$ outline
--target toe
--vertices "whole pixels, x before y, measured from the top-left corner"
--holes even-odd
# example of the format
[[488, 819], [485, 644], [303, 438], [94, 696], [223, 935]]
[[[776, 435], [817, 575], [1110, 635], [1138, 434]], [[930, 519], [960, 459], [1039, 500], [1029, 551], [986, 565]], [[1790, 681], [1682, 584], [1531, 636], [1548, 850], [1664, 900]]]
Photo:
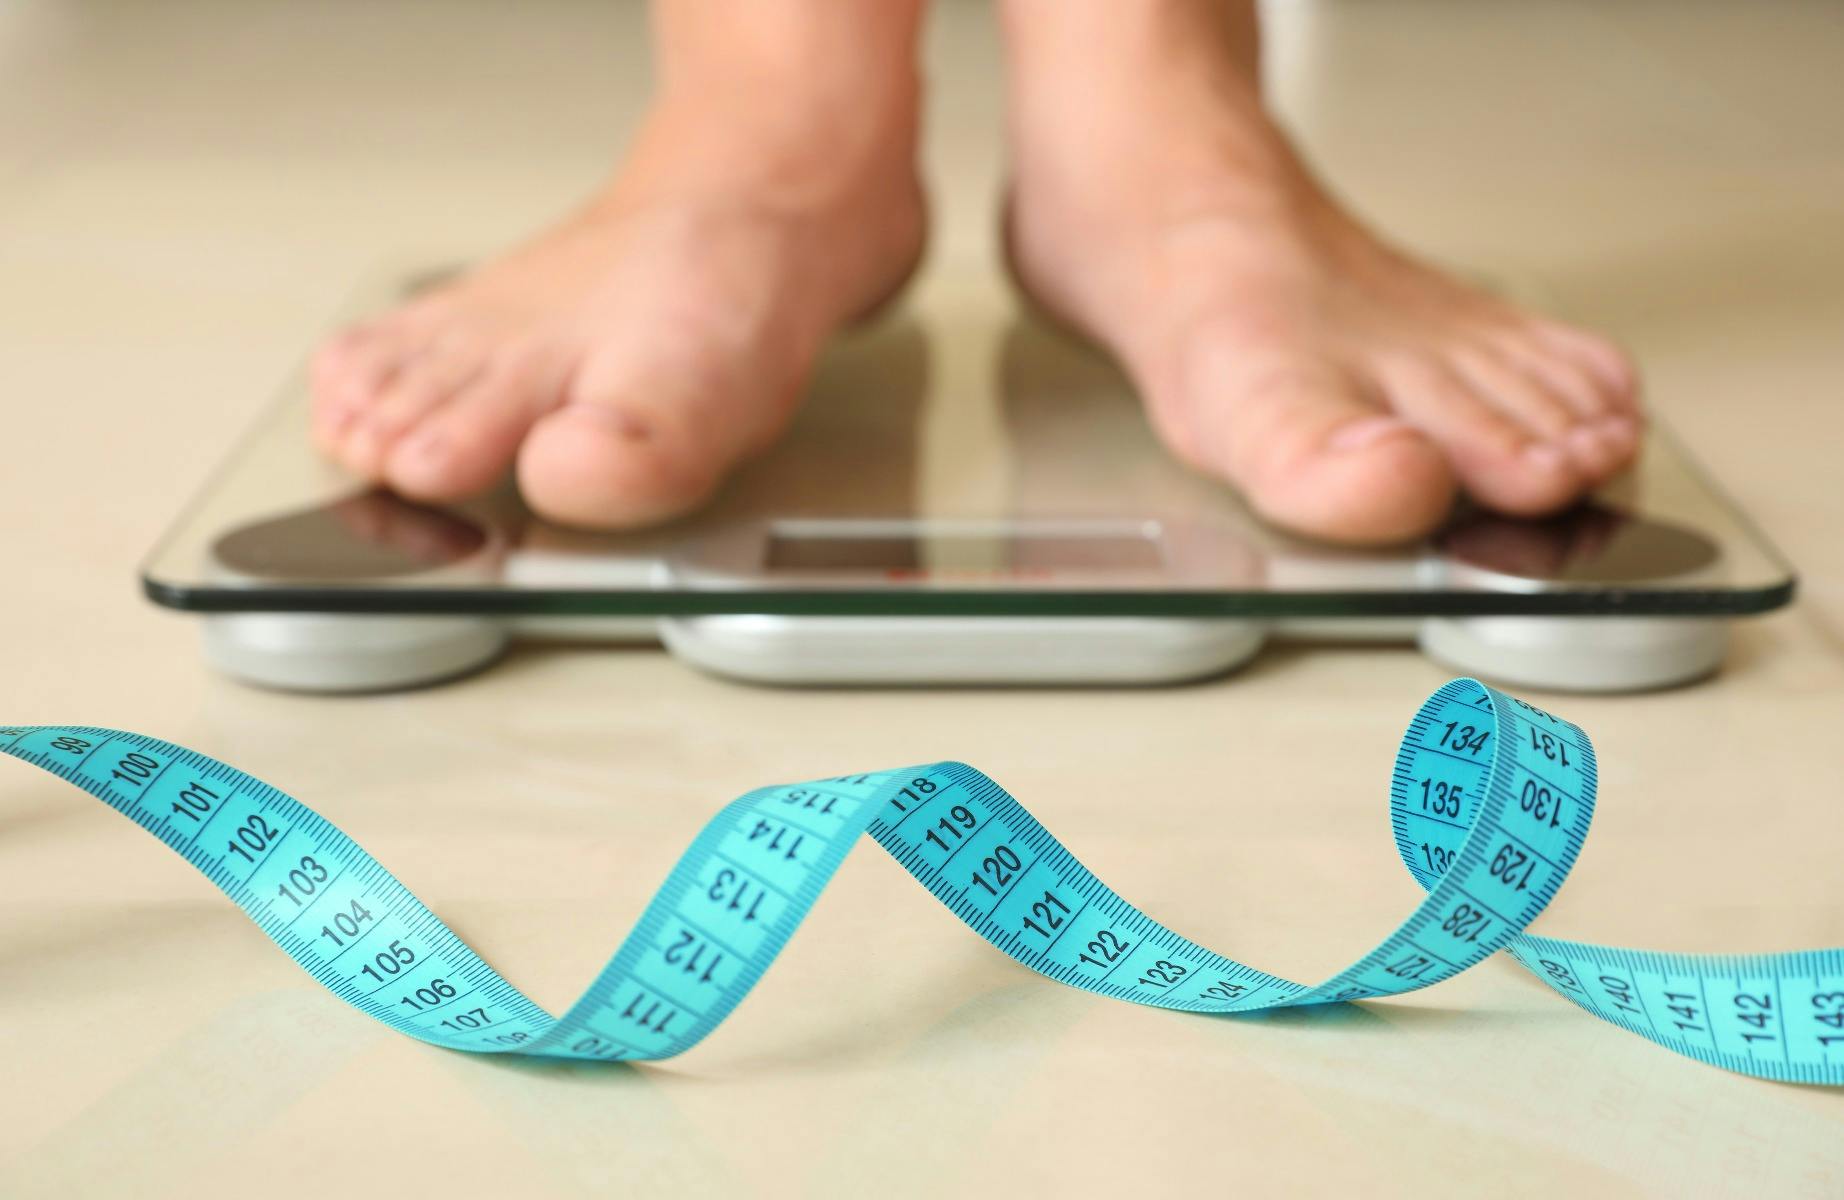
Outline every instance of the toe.
[[1574, 408], [1546, 385], [1542, 379], [1489, 348], [1461, 345], [1450, 350], [1445, 357], [1454, 373], [1474, 392], [1524, 428], [1533, 440], [1544, 441], [1562, 448], [1580, 420]]
[[502, 349], [484, 361], [452, 394], [421, 416], [393, 442], [381, 465], [384, 479], [400, 494], [428, 501], [452, 501], [489, 489], [506, 474], [534, 423], [559, 404], [572, 358], [567, 348], [514, 346]]
[[1616, 413], [1595, 422], [1593, 427], [1603, 443], [1608, 448], [1610, 464], [1606, 472], [1607, 478], [1630, 467], [1638, 458], [1644, 425], [1643, 416], [1638, 414]]
[[401, 353], [376, 325], [357, 325], [346, 329], [327, 340], [315, 354], [310, 365], [310, 387], [312, 399], [312, 433], [318, 445], [327, 453], [336, 453], [340, 439], [358, 417], [369, 408], [394, 369]]
[[620, 406], [578, 403], [568, 405], [540, 421], [518, 457], [519, 489], [534, 510], [562, 524], [593, 528], [631, 528], [660, 522], [696, 507], [712, 492], [719, 478], [717, 463], [708, 455], [692, 449], [683, 436], [665, 431]]
[[1604, 420], [1580, 424], [1570, 431], [1565, 439], [1567, 452], [1589, 487], [1597, 486], [1609, 479], [1630, 464], [1637, 442], [1631, 423], [1625, 417], [1610, 417]]
[[1526, 430], [1532, 440], [1552, 447], [1568, 457], [1586, 484], [1599, 484], [1624, 465], [1623, 449], [1611, 432], [1620, 419], [1594, 406], [1585, 414], [1565, 394], [1550, 386], [1546, 375], [1500, 351], [1484, 347], [1461, 346], [1451, 351], [1447, 358], [1457, 374], [1473, 390]]
[[1573, 501], [1588, 484], [1569, 452], [1533, 435], [1529, 427], [1471, 386], [1444, 358], [1430, 355], [1399, 355], [1380, 361], [1377, 374], [1392, 407], [1428, 433], [1444, 448], [1467, 491], [1483, 505], [1513, 515], [1537, 515], [1556, 511]]
[[1549, 321], [1537, 321], [1532, 324], [1530, 332], [1533, 340], [1547, 348], [1557, 359], [1571, 363], [1592, 377], [1602, 398], [1609, 407], [1634, 418], [1641, 417], [1639, 373], [1629, 354], [1616, 344], [1603, 336], [1571, 326]]
[[1315, 537], [1350, 543], [1387, 543], [1423, 535], [1438, 524], [1450, 508], [1455, 488], [1453, 473], [1440, 449], [1425, 435], [1365, 396], [1356, 379], [1332, 363], [1282, 356], [1266, 357], [1235, 353], [1226, 345], [1202, 350], [1193, 363], [1176, 420], [1160, 422], [1161, 430], [1182, 456], [1237, 483], [1255, 509], [1276, 524]]
[[690, 391], [678, 380], [643, 371], [616, 355], [585, 366], [563, 407], [539, 420], [518, 455], [519, 489], [533, 509], [560, 523], [597, 528], [627, 528], [657, 523], [690, 510], [706, 499], [742, 450], [733, 422], [699, 419], [698, 413], [711, 411], [713, 398]]
[[405, 320], [400, 312], [343, 337], [314, 364], [315, 393], [314, 436], [329, 456], [362, 478], [377, 480], [383, 443], [371, 427], [381, 408], [395, 395], [423, 357], [429, 340], [427, 331]]
[[350, 421], [339, 442], [340, 456], [349, 468], [369, 478], [380, 478], [396, 443], [459, 393], [482, 372], [484, 355], [476, 342], [448, 337], [402, 363], [376, 400]]
[[[1598, 485], [1632, 464], [1639, 446], [1643, 420], [1633, 393], [1617, 389], [1606, 371], [1591, 365], [1591, 358], [1602, 357], [1570, 349], [1544, 336], [1536, 325], [1521, 325], [1492, 340], [1489, 353], [1500, 364], [1496, 371], [1462, 370], [1465, 375], [1503, 409], [1533, 425], [1541, 436], [1566, 452], [1590, 483]], [[1502, 379], [1509, 371], [1548, 395], [1546, 399], [1529, 397], [1529, 388]], [[1566, 425], [1552, 401], [1560, 403], [1567, 415]], [[1599, 345], [1609, 354], [1618, 354], [1604, 341]], [[1544, 410], [1534, 421], [1527, 415], [1536, 409]]]
[[1621, 411], [1607, 384], [1579, 357], [1561, 352], [1538, 336], [1535, 330], [1518, 325], [1490, 337], [1490, 350], [1512, 367], [1537, 380], [1552, 394], [1561, 399], [1579, 420], [1596, 421]]

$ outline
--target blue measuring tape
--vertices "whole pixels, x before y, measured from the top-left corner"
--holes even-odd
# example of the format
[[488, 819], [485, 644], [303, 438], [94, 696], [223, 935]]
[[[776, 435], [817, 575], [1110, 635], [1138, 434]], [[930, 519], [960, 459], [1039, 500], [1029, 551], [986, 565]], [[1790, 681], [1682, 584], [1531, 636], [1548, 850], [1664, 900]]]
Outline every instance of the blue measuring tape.
[[766, 970], [859, 837], [867, 832], [947, 907], [994, 946], [1035, 971], [1076, 988], [1156, 1007], [1225, 1014], [1398, 995], [1439, 983], [1503, 949], [1553, 990], [1597, 1016], [1697, 1060], [1761, 1078], [1844, 1086], [1844, 948], [1757, 956], [1682, 956], [1539, 938], [1522, 932], [1563, 883], [1589, 828], [1597, 788], [1594, 749], [1579, 727], [1470, 679], [1454, 680], [1427, 699], [1408, 729], [1391, 775], [1390, 812], [1398, 853], [1427, 895], [1397, 930], [1348, 967], [1314, 987], [1297, 984], [1223, 957], [1165, 928], [1109, 890], [994, 781], [966, 764], [950, 762], [753, 790], [724, 808], [694, 840], [607, 967], [562, 1018], [553, 1017], [507, 982], [353, 840], [309, 808], [263, 782], [201, 754], [141, 735], [77, 726], [0, 728], [0, 749], [89, 791], [185, 856], [324, 987], [403, 1034], [454, 1050], [600, 1060], [658, 1060], [682, 1053], [714, 1031]]

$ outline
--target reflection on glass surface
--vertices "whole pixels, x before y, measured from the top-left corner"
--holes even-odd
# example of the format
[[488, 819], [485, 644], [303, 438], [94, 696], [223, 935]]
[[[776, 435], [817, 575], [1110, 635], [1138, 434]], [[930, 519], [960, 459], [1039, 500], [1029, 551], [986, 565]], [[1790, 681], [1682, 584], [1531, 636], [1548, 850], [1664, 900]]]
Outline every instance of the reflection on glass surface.
[[1749, 612], [1777, 606], [1790, 596], [1791, 571], [1660, 430], [1635, 469], [1579, 510], [1537, 523], [1466, 513], [1429, 542], [1387, 551], [1353, 551], [1303, 541], [1264, 527], [1225, 486], [1181, 468], [1157, 443], [1120, 372], [1101, 354], [1017, 313], [997, 282], [986, 289], [925, 289], [925, 302], [851, 335], [830, 351], [785, 441], [737, 473], [706, 511], [655, 530], [615, 535], [557, 528], [531, 516], [510, 489], [445, 509], [410, 504], [351, 480], [310, 448], [305, 385], [296, 379], [145, 564], [147, 590], [160, 602], [188, 608], [356, 611], [928, 613], [1353, 616], [1483, 612]]
[[212, 556], [229, 572], [248, 579], [287, 583], [358, 583], [421, 575], [466, 561], [488, 546], [489, 536], [481, 524], [456, 514], [406, 500], [377, 487], [229, 530], [212, 545]]
[[1438, 555], [1451, 562], [1531, 581], [1586, 584], [1634, 584], [1685, 579], [1716, 569], [1722, 557], [1717, 543], [1693, 530], [1591, 501], [1549, 518], [1522, 521], [1484, 512], [1467, 513], [1435, 537], [1433, 545]]

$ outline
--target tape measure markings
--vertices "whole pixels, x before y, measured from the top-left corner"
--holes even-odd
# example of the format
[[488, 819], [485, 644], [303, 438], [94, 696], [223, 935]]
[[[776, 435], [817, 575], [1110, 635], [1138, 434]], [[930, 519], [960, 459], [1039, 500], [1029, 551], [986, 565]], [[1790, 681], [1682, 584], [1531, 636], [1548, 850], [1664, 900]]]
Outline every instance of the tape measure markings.
[[[612, 1060], [660, 1059], [685, 1051], [719, 1026], [766, 970], [862, 833], [868, 833], [960, 920], [1016, 961], [1066, 985], [1151, 1006], [1220, 1014], [1402, 994], [1448, 979], [1501, 949], [1583, 1010], [1693, 1058], [1762, 1077], [1844, 1085], [1844, 949], [1744, 957], [1664, 955], [1534, 937], [1523, 932], [1568, 876], [1591, 822], [1598, 775], [1591, 741], [1576, 725], [1464, 678], [1443, 686], [1416, 712], [1391, 773], [1390, 822], [1400, 858], [1426, 894], [1406, 920], [1376, 947], [1319, 985], [1304, 986], [1227, 958], [1173, 932], [1111, 891], [999, 785], [967, 764], [950, 762], [754, 790], [725, 806], [694, 839], [607, 966], [563, 1016], [555, 1019], [505, 980], [338, 827], [273, 787], [198, 753], [140, 735], [78, 726], [0, 729], [0, 748], [93, 793], [185, 856], [329, 991], [408, 1036], [458, 1050]], [[109, 775], [91, 766], [121, 746]]]

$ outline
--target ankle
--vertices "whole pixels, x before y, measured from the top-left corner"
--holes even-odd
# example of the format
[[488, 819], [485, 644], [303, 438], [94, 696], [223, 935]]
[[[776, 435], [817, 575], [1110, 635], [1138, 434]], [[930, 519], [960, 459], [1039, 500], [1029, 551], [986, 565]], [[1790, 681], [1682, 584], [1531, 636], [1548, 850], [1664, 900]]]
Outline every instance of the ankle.
[[[1182, 44], [1164, 58], [1150, 44], [1120, 52], [1097, 38], [1043, 37], [1035, 30], [1018, 34], [1009, 94], [1008, 133], [1020, 186], [1108, 205], [1130, 203], [1151, 211], [1108, 215], [1181, 220], [1195, 212], [1243, 211], [1271, 219], [1311, 216], [1324, 199], [1311, 174], [1263, 106], [1257, 81], [1237, 62], [1235, 46], [1223, 43]], [[1120, 4], [1121, 11], [1160, 6]]]
[[836, 5], [833, 0], [757, 0], [741, 6], [725, 0], [656, 0], [658, 84], [647, 137], [681, 139], [672, 156], [681, 160], [704, 153], [719, 159], [718, 176], [734, 189], [741, 174], [750, 178], [761, 201], [772, 205], [786, 192], [792, 204], [807, 208], [856, 199], [872, 183], [913, 173], [918, 146], [921, 81], [914, 55], [922, 0], [876, 0], [868, 4]]
[[723, 208], [744, 204], [768, 214], [829, 219], [859, 213], [867, 204], [902, 204], [917, 188], [919, 88], [890, 80], [881, 80], [876, 91], [852, 95], [834, 79], [773, 84], [763, 79], [713, 78], [707, 87], [683, 79], [660, 90], [608, 198], [618, 207], [636, 206], [662, 197], [676, 204], [701, 194]]
[[834, 119], [810, 107], [811, 94], [791, 95], [772, 105], [734, 86], [704, 90], [666, 88], [655, 100], [619, 170], [579, 214], [590, 226], [617, 227], [644, 220], [651, 239], [706, 243], [716, 234], [769, 240], [799, 268], [799, 288], [812, 303], [794, 305], [818, 322], [817, 337], [835, 322], [866, 311], [895, 291], [919, 263], [926, 237], [927, 206], [915, 159], [916, 133], [913, 116], [871, 105], [845, 106]]
[[[1318, 181], [1263, 105], [1256, 69], [1252, 4], [1209, 0], [1007, 0], [1006, 17], [1013, 61], [1008, 125], [1013, 157], [1012, 232], [1028, 270], [1033, 240], [1049, 247], [1080, 245], [1095, 251], [1126, 239], [1206, 236], [1235, 227], [1255, 232], [1278, 250], [1298, 249], [1338, 256], [1365, 240], [1363, 231]], [[1035, 11], [1037, 4], [1058, 3], [1061, 22]]]

